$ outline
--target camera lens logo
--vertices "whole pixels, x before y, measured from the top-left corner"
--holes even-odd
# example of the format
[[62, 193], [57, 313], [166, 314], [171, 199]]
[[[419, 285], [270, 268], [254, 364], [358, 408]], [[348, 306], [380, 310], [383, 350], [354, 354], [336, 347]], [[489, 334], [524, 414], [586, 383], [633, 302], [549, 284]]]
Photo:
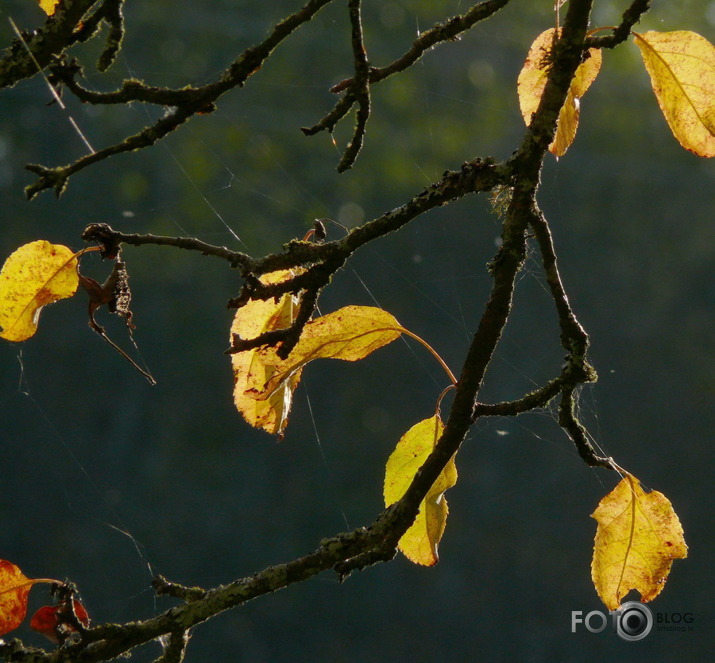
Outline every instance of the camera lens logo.
[[640, 602], [635, 601], [631, 601], [623, 604], [613, 613], [615, 629], [618, 636], [627, 641], [637, 641], [646, 637], [651, 631], [653, 627], [653, 616], [649, 608]]

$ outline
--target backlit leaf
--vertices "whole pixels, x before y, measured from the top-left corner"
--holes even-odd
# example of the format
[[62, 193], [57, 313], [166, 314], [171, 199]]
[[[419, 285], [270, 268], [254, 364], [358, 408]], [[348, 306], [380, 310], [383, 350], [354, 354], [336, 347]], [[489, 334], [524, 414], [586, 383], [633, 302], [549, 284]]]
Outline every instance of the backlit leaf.
[[[272, 434], [282, 436], [287, 423], [292, 401], [292, 394], [300, 379], [301, 370], [296, 370], [288, 379], [265, 400], [257, 400], [246, 394], [247, 390], [256, 383], [263, 385], [271, 379], [276, 369], [273, 365], [265, 361], [266, 353], [257, 348], [231, 355], [234, 378], [234, 403], [247, 422]], [[291, 325], [297, 312], [298, 297], [290, 293], [286, 293], [278, 300], [252, 300], [238, 310], [232, 323], [230, 339], [234, 334], [238, 334], [243, 338], [255, 338], [263, 332], [286, 328]], [[295, 273], [288, 270], [281, 270], [261, 276], [261, 281], [265, 284], [279, 283], [293, 277]]]
[[20, 247], [7, 259], [0, 272], [0, 337], [17, 342], [26, 340], [36, 333], [39, 315], [43, 306], [72, 295], [76, 292], [79, 280], [77, 272], [77, 256], [68, 248], [61, 245], [54, 245], [44, 240], [39, 240]]
[[[568, 91], [567, 97], [559, 115], [556, 133], [549, 149], [555, 156], [562, 156], [574, 140], [578, 126], [580, 111], [580, 100], [598, 75], [602, 61], [600, 49], [589, 49], [587, 58], [577, 69]], [[557, 30], [552, 28], [540, 34], [532, 44], [523, 67], [518, 77], [517, 88], [521, 112], [527, 127], [531, 123], [533, 113], [537, 110], [546, 85], [549, 68], [549, 56]]]
[[0, 560], [0, 636], [17, 628], [25, 618], [27, 610], [28, 593], [35, 581], [27, 579], [17, 566], [6, 560]]
[[57, 6], [60, 0], [39, 0], [40, 6], [47, 14], [49, 16], [55, 15], [54, 14]]
[[363, 306], [347, 306], [334, 312], [318, 318], [307, 323], [297, 344], [285, 360], [280, 360], [274, 347], [264, 348], [258, 351], [262, 364], [272, 369], [273, 373], [265, 378], [258, 372], [254, 371], [248, 378], [249, 387], [245, 394], [260, 400], [272, 398], [274, 393], [292, 380], [294, 375], [308, 362], [321, 358], [329, 358], [356, 361], [364, 358], [377, 349], [393, 341], [401, 335], [403, 329], [392, 315], [379, 308]]
[[627, 474], [610, 494], [604, 497], [592, 515], [598, 522], [592, 565], [592, 578], [598, 595], [610, 611], [619, 607], [622, 598], [633, 588], [640, 593], [642, 602], [648, 602], [655, 598], [663, 588], [674, 559], [687, 557], [687, 549], [681, 524], [668, 499], [656, 490], [645, 494], [637, 477]]
[[[399, 541], [399, 550], [414, 563], [431, 566], [438, 562], [438, 546], [444, 532], [449, 508], [443, 493], [456, 484], [457, 472], [453, 457], [434, 483], [421, 504], [415, 521]], [[444, 427], [439, 417], [435, 416], [418, 423], [403, 435], [387, 462], [384, 489], [385, 506], [388, 506], [396, 502], [405, 494], [416, 474], [434, 448], [442, 433]]]
[[[30, 620], [30, 629], [42, 634], [55, 644], [60, 644], [60, 633], [68, 634], [77, 630], [68, 620], [70, 608], [70, 600], [65, 600], [57, 605], [49, 606], [43, 606], [36, 611]], [[79, 600], [72, 598], [72, 610], [79, 621], [85, 628], [89, 626], [90, 619], [84, 606]]]
[[658, 103], [673, 134], [684, 148], [704, 157], [715, 157], [715, 46], [699, 34], [687, 31], [660, 32], [653, 31], [642, 34], [634, 33], [635, 41], [639, 48], [649, 75]]

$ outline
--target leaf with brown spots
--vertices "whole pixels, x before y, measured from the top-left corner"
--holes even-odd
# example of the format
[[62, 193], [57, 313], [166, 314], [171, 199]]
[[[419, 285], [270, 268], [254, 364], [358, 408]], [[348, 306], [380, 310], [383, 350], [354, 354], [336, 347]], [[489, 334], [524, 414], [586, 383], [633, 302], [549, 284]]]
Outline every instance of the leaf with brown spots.
[[633, 588], [640, 593], [642, 602], [651, 601], [662, 591], [674, 559], [687, 557], [687, 546], [684, 539], [682, 526], [670, 502], [662, 493], [655, 491], [645, 493], [636, 477], [627, 473], [614, 490], [602, 499], [592, 516], [598, 523], [592, 563], [592, 578], [599, 596], [609, 610], [615, 610], [620, 604], [622, 598]]
[[684, 148], [706, 158], [715, 156], [715, 46], [699, 34], [687, 31], [658, 32], [652, 31], [641, 34], [634, 33], [635, 42], [639, 48], [660, 108], [674, 136]]
[[43, 239], [19, 247], [5, 262], [0, 273], [0, 337], [17, 342], [24, 341], [35, 334], [41, 309], [46, 305], [71, 296], [76, 292], [79, 281], [77, 270], [77, 258], [82, 252], [75, 254], [67, 246], [51, 244]]

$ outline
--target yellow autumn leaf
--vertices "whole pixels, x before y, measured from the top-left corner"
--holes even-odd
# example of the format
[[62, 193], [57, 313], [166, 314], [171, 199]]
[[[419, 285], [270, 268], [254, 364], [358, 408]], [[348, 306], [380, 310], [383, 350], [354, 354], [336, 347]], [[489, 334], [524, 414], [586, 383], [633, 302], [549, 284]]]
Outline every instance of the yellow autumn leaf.
[[[600, 70], [602, 59], [600, 49], [589, 49], [587, 58], [577, 69], [568, 91], [567, 97], [559, 115], [555, 136], [549, 148], [550, 152], [558, 157], [563, 155], [574, 140], [578, 126], [580, 111], [580, 100], [594, 81]], [[527, 127], [531, 122], [533, 113], [537, 110], [545, 88], [549, 70], [548, 57], [557, 31], [553, 28], [541, 33], [532, 44], [517, 81], [517, 89], [521, 112]]]
[[592, 564], [592, 577], [597, 593], [609, 610], [615, 610], [620, 604], [622, 598], [633, 588], [640, 593], [642, 602], [648, 602], [655, 598], [663, 588], [674, 559], [687, 557], [687, 546], [684, 539], [682, 526], [668, 499], [662, 493], [655, 491], [646, 494], [635, 476], [627, 474], [612, 491], [602, 499], [592, 516], [598, 522]]
[[[415, 521], [400, 539], [398, 546], [401, 552], [414, 563], [429, 566], [435, 565], [438, 561], [438, 546], [444, 532], [449, 509], [443, 492], [455, 485], [457, 478], [456, 466], [453, 457], [432, 486], [421, 504]], [[389, 506], [401, 499], [411, 484], [414, 477], [434, 448], [442, 433], [444, 427], [439, 417], [435, 416], [418, 423], [403, 435], [387, 462], [384, 489], [385, 506]]]
[[[247, 395], [246, 391], [255, 383], [264, 384], [270, 380], [275, 371], [275, 366], [265, 361], [266, 354], [258, 348], [230, 355], [234, 378], [234, 403], [247, 422], [255, 427], [263, 429], [271, 434], [282, 437], [287, 424], [292, 401], [292, 395], [299, 382], [301, 370], [295, 371], [283, 385], [277, 389], [265, 400], [260, 401]], [[238, 310], [231, 326], [231, 339], [235, 333], [244, 338], [254, 338], [265, 332], [289, 327], [295, 319], [299, 298], [291, 293], [286, 293], [277, 300], [252, 300]], [[285, 281], [297, 273], [289, 270], [280, 270], [262, 276], [260, 280], [265, 284], [272, 284]]]
[[20, 247], [7, 259], [0, 272], [0, 337], [17, 342], [26, 340], [36, 333], [38, 319], [42, 307], [58, 300], [72, 296], [77, 290], [79, 279], [77, 271], [77, 255], [64, 245], [54, 245], [42, 239]]
[[61, 0], [39, 0], [40, 6], [47, 14], [49, 16], [54, 15], [56, 8], [60, 1]]
[[259, 361], [272, 369], [270, 375], [263, 376], [255, 371], [249, 376], [246, 394], [259, 400], [269, 399], [289, 381], [304, 365], [313, 360], [321, 358], [331, 358], [352, 361], [363, 359], [377, 349], [395, 340], [404, 330], [392, 315], [379, 308], [363, 306], [346, 306], [334, 312], [310, 321], [306, 325], [299, 341], [285, 360], [279, 359], [275, 348], [269, 347], [258, 349]]
[[689, 31], [656, 32], [651, 31], [641, 34], [634, 33], [635, 41], [639, 48], [659, 105], [674, 136], [684, 148], [706, 158], [715, 156], [715, 46], [699, 34]]

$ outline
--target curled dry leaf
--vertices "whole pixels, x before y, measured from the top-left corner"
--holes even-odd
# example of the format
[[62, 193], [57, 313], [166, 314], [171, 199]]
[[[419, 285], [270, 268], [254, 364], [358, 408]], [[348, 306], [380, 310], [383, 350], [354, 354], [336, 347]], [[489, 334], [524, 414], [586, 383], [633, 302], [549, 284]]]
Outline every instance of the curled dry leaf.
[[681, 524], [669, 501], [662, 493], [655, 491], [646, 494], [635, 476], [627, 474], [613, 490], [602, 499], [592, 516], [598, 523], [592, 563], [592, 579], [599, 596], [609, 610], [615, 610], [620, 604], [622, 598], [633, 588], [640, 593], [642, 602], [651, 601], [662, 591], [674, 559], [687, 557], [687, 549]]
[[135, 326], [132, 321], [133, 314], [129, 307], [131, 303], [131, 291], [129, 285], [126, 264], [117, 256], [115, 260], [112, 272], [105, 282], [101, 285], [94, 279], [80, 275], [80, 284], [86, 291], [90, 299], [89, 308], [90, 325], [95, 331], [98, 325], [94, 319], [94, 313], [105, 304], [109, 311], [123, 317], [130, 335]]
[[[61, 632], [68, 633], [76, 632], [76, 628], [71, 622], [73, 618], [70, 613], [69, 600], [53, 606], [43, 606], [36, 611], [30, 621], [30, 628], [43, 635], [55, 644], [59, 644]], [[72, 598], [72, 609], [79, 623], [86, 628], [90, 625], [90, 619], [84, 606], [79, 600]]]
[[[421, 504], [415, 521], [400, 539], [398, 546], [401, 552], [412, 562], [432, 567], [439, 561], [438, 546], [445, 529], [448, 512], [448, 508], [444, 492], [456, 484], [457, 474], [454, 458], [452, 458], [432, 486]], [[435, 416], [418, 423], [403, 435], [387, 462], [384, 489], [385, 506], [393, 504], [403, 496], [411, 484], [417, 472], [433, 450], [442, 433], [444, 427], [439, 417]]]
[[398, 338], [404, 329], [392, 315], [379, 308], [363, 306], [346, 306], [334, 312], [318, 318], [307, 323], [299, 341], [285, 360], [280, 359], [274, 347], [261, 348], [257, 354], [262, 365], [270, 368], [270, 372], [255, 371], [249, 375], [247, 395], [260, 401], [273, 398], [310, 361], [321, 358], [329, 358], [355, 361], [365, 358], [374, 351]]
[[[567, 97], [559, 115], [555, 136], [549, 148], [550, 152], [558, 157], [565, 153], [575, 138], [580, 115], [580, 100], [598, 75], [601, 65], [602, 57], [599, 49], [589, 49], [587, 58], [577, 69], [568, 91]], [[549, 68], [549, 54], [557, 34], [556, 29], [552, 28], [541, 33], [532, 44], [523, 67], [518, 77], [517, 88], [521, 112], [527, 126], [531, 124], [532, 116], [536, 111], [543, 95], [547, 80]]]
[[660, 108], [674, 136], [684, 148], [702, 157], [715, 157], [715, 46], [699, 34], [689, 31], [656, 32], [652, 31], [641, 34], [634, 33], [635, 41], [639, 48]]
[[42, 239], [20, 247], [7, 259], [0, 272], [0, 337], [16, 342], [23, 341], [34, 335], [42, 307], [58, 300], [72, 296], [77, 290], [79, 279], [77, 272], [77, 255], [64, 245], [54, 245]]
[[[300, 380], [300, 370], [296, 370], [284, 383], [264, 400], [258, 400], [245, 393], [256, 384], [264, 384], [270, 381], [277, 368], [266, 360], [266, 348], [257, 348], [231, 355], [234, 380], [234, 404], [247, 422], [255, 427], [263, 429], [272, 434], [282, 437], [287, 424], [292, 401], [292, 395]], [[291, 293], [286, 293], [277, 300], [252, 300], [237, 310], [231, 328], [230, 339], [236, 334], [243, 338], [254, 338], [265, 332], [287, 328], [292, 324], [297, 314], [299, 298]], [[280, 283], [294, 276], [296, 272], [288, 270], [281, 270], [261, 276], [261, 281], [265, 284]]]

